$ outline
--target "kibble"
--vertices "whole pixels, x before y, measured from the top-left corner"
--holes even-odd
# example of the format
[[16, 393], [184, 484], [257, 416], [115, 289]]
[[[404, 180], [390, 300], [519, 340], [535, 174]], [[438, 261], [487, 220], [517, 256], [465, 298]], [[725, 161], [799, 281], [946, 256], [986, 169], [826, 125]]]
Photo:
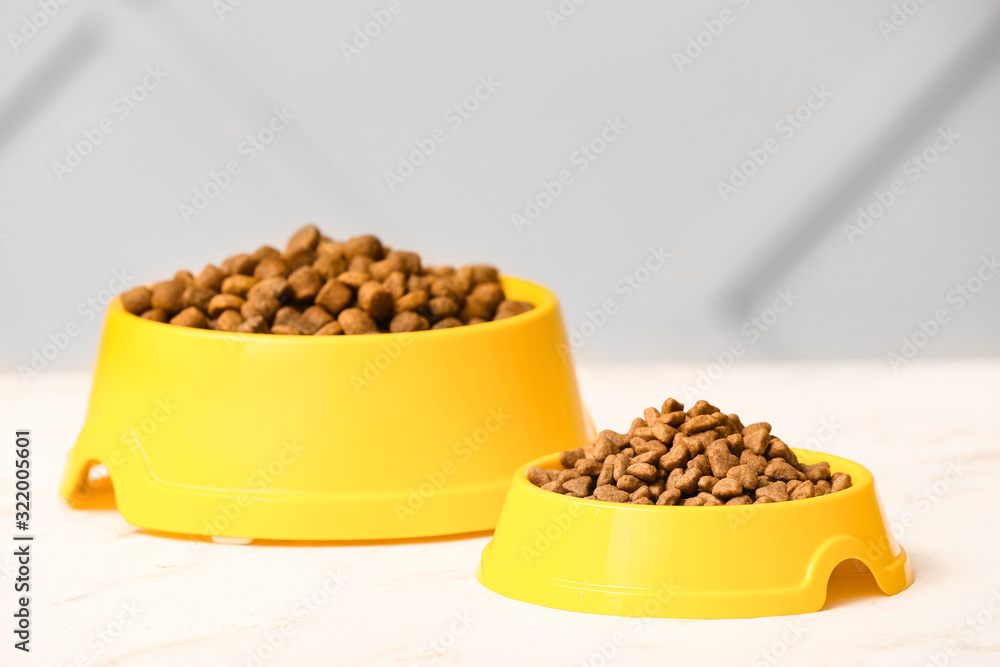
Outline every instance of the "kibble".
[[[802, 465], [788, 445], [771, 433], [771, 425], [763, 421], [744, 426], [737, 414], [725, 414], [706, 401], [699, 401], [686, 413], [681, 402], [669, 397], [659, 409], [651, 407], [633, 421], [627, 433], [603, 430], [592, 444], [560, 453], [559, 461], [563, 468], [550, 470], [534, 467], [528, 470], [528, 481], [542, 489], [571, 496], [609, 502], [666, 506], [708, 506], [764, 504], [819, 497], [851, 488], [851, 475], [832, 471], [828, 461]], [[476, 273], [466, 278], [474, 283]]]
[[[477, 264], [457, 268], [446, 266], [424, 266], [416, 252], [389, 249], [374, 235], [360, 235], [340, 242], [324, 236], [314, 224], [295, 231], [282, 251], [266, 244], [251, 254], [237, 253], [216, 264], [208, 264], [196, 275], [187, 270], [177, 270], [172, 279], [131, 289], [121, 294], [122, 309], [144, 319], [181, 326], [229, 332], [287, 335], [348, 335], [415, 332], [468, 326], [518, 316], [535, 308], [530, 302], [508, 300], [500, 283], [500, 275], [495, 267]], [[655, 436], [663, 436], [665, 425], [657, 422]], [[656, 466], [650, 455], [636, 463]], [[659, 494], [637, 497], [652, 502]], [[578, 493], [559, 485], [560, 493]]]

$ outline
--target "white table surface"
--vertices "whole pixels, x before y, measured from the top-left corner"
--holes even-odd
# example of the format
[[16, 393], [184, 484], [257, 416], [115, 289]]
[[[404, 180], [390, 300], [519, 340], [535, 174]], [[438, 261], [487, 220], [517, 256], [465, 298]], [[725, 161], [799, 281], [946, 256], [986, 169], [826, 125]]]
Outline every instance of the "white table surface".
[[[90, 379], [88, 374], [44, 374], [25, 385], [14, 375], [0, 376], [0, 434], [28, 426], [33, 431], [34, 471], [33, 651], [29, 656], [12, 648], [13, 556], [6, 547], [0, 554], [0, 611], [5, 619], [0, 665], [358, 665], [535, 664], [558, 665], [647, 664], [750, 665], [1000, 665], [1000, 568], [997, 503], [1000, 499], [1000, 360], [946, 362], [919, 359], [895, 373], [885, 362], [822, 364], [737, 364], [705, 392], [704, 397], [749, 421], [767, 420], [785, 441], [858, 460], [873, 471], [890, 521], [910, 520], [898, 533], [917, 573], [914, 586], [893, 598], [876, 593], [868, 575], [858, 575], [851, 591], [833, 592], [826, 608], [818, 613], [790, 617], [711, 621], [652, 619], [635, 629], [625, 619], [553, 610], [505, 599], [480, 586], [473, 571], [489, 535], [387, 544], [335, 544], [319, 546], [226, 546], [148, 534], [126, 523], [115, 509], [72, 511], [56, 494], [65, 456], [82, 424]], [[674, 364], [651, 367], [583, 367], [579, 372], [584, 399], [599, 427], [625, 428], [633, 415], [673, 394], [688, 403], [683, 386], [694, 382], [700, 367]], [[12, 526], [13, 474], [0, 474], [0, 526]], [[335, 591], [310, 611], [299, 602], [320, 590], [333, 574]], [[267, 636], [285, 630], [275, 651], [266, 649]], [[10, 530], [1, 529], [0, 540], [10, 545]], [[960, 476], [944, 474], [953, 465], [964, 471]], [[9, 453], [0, 468], [11, 471]], [[834, 434], [825, 439], [824, 419]]]

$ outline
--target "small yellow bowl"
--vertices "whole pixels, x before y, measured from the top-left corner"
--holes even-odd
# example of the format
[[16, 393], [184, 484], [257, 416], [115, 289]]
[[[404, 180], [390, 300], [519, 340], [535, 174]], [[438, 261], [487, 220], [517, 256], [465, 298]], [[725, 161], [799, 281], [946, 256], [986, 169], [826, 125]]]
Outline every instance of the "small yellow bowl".
[[88, 471], [98, 463], [108, 467], [119, 510], [128, 522], [147, 529], [225, 539], [332, 540], [407, 538], [486, 530], [495, 527], [512, 471], [527, 459], [559, 447], [576, 448], [594, 436], [584, 416], [556, 297], [546, 288], [515, 278], [502, 279], [508, 298], [532, 302], [536, 309], [505, 320], [452, 329], [401, 334], [321, 337], [223, 333], [155, 323], [127, 313], [117, 299], [108, 306], [85, 426], [69, 456], [59, 493], [73, 504], [88, 496]]
[[825, 604], [829, 577], [838, 564], [854, 558], [868, 567], [882, 591], [893, 596], [911, 585], [915, 577], [906, 554], [886, 528], [887, 524], [870, 471], [853, 462], [821, 453], [795, 449], [798, 459], [806, 464], [827, 460], [835, 472], [849, 473], [853, 487], [824, 497], [761, 505], [703, 507], [627, 505], [580, 499], [545, 491], [529, 483], [525, 474], [528, 467], [560, 468], [557, 456], [548, 456], [526, 463], [515, 473], [493, 540], [485, 547], [477, 574], [482, 585], [506, 597], [557, 609], [614, 615], [677, 618], [740, 618], [816, 612]]

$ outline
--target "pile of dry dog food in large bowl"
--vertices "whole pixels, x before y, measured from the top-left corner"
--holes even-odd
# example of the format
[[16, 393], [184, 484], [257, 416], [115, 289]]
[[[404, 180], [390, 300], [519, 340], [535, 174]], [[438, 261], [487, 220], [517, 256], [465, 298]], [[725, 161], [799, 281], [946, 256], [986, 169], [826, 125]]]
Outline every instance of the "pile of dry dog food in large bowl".
[[298, 335], [325, 335], [416, 332], [472, 325], [507, 318], [533, 309], [531, 303], [506, 299], [497, 269], [486, 265], [424, 267], [418, 253], [389, 249], [374, 235], [358, 235], [340, 243], [323, 235], [315, 225], [307, 225], [292, 235], [283, 252], [271, 246], [231, 256], [218, 265], [208, 264], [196, 275], [186, 270], [178, 271], [172, 279], [127, 290], [121, 297], [124, 309], [143, 318], [175, 325], [229, 332]]
[[851, 477], [845, 473], [833, 472], [827, 462], [803, 465], [789, 446], [771, 432], [770, 423], [760, 422], [744, 426], [738, 415], [724, 413], [703, 399], [685, 412], [683, 404], [669, 397], [659, 409], [651, 407], [634, 420], [626, 434], [604, 429], [588, 446], [561, 452], [559, 459], [563, 470], [534, 467], [527, 470], [528, 480], [545, 490], [574, 497], [630, 504], [704, 506], [762, 504], [822, 496], [851, 487]]

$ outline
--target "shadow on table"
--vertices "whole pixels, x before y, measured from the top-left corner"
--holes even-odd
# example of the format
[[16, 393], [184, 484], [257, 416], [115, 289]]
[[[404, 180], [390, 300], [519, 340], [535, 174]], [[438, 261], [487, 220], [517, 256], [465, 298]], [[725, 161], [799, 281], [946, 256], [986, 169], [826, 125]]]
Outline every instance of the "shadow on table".
[[826, 602], [823, 607], [823, 611], [859, 602], [862, 598], [877, 597], [884, 597], [885, 595], [878, 586], [873, 576], [866, 566], [857, 560], [851, 559], [839, 564], [833, 571], [829, 579]]

